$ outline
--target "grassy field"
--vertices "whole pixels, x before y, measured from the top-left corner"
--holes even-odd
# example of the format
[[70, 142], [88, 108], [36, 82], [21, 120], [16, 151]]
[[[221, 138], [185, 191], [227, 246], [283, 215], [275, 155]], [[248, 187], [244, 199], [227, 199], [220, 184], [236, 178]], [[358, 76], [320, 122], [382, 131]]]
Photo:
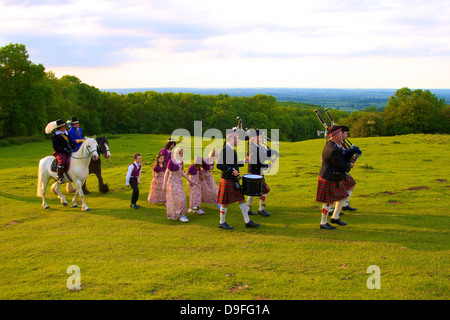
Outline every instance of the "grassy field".
[[[36, 193], [38, 160], [52, 153], [50, 141], [30, 143], [0, 148], [0, 299], [245, 299], [271, 299], [275, 300], [308, 299], [426, 299], [449, 299], [449, 213], [450, 173], [447, 165], [450, 154], [448, 135], [414, 135], [374, 138], [350, 139], [364, 151], [351, 173], [357, 182], [350, 204], [358, 209], [355, 213], [346, 213], [341, 219], [349, 224], [332, 231], [319, 230], [321, 204], [314, 202], [323, 140], [315, 140], [281, 144], [278, 174], [266, 177], [271, 190], [265, 207], [273, 216], [253, 218], [262, 225], [256, 229], [246, 229], [237, 204], [230, 205], [226, 221], [234, 227], [233, 231], [218, 229], [219, 215], [215, 205], [204, 205], [205, 215], [188, 214], [189, 223], [167, 220], [164, 206], [151, 204], [146, 201], [151, 182], [151, 169], [155, 156], [169, 137], [154, 135], [124, 135], [110, 140], [111, 160], [102, 159], [103, 177], [112, 191], [106, 195], [98, 193], [96, 177], [92, 175], [86, 180], [91, 194], [86, 197], [90, 212], [82, 212], [79, 208], [63, 207], [54, 194], [47, 190], [49, 210], [44, 210]], [[131, 190], [125, 187], [125, 174], [134, 152], [142, 153], [144, 166], [140, 188], [140, 210], [129, 209]], [[81, 272], [81, 290], [67, 289], [67, 267], [78, 265]], [[366, 269], [372, 265], [379, 266], [381, 273], [381, 289], [368, 289], [366, 282], [370, 276]], [[219, 181], [219, 171], [215, 170], [214, 177]]]

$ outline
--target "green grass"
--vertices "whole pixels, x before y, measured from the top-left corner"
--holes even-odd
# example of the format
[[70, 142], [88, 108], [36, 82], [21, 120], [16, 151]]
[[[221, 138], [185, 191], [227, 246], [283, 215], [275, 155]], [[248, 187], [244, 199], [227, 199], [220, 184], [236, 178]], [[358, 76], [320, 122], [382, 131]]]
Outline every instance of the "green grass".
[[[0, 299], [302, 299], [449, 299], [449, 197], [450, 177], [447, 163], [450, 155], [448, 135], [413, 135], [389, 137], [350, 139], [364, 151], [351, 173], [357, 183], [350, 203], [359, 210], [341, 217], [349, 225], [330, 231], [319, 229], [321, 204], [314, 202], [323, 140], [314, 140], [281, 144], [278, 174], [266, 177], [271, 190], [266, 207], [273, 216], [253, 218], [262, 225], [257, 229], [246, 229], [237, 204], [230, 205], [226, 221], [234, 227], [232, 231], [218, 229], [219, 214], [215, 205], [204, 205], [205, 215], [188, 214], [189, 223], [167, 220], [164, 206], [151, 204], [146, 201], [151, 182], [151, 169], [155, 156], [169, 137], [156, 135], [124, 135], [119, 138], [110, 140], [111, 160], [102, 159], [103, 176], [112, 191], [105, 195], [98, 193], [96, 176], [90, 175], [87, 182], [91, 194], [86, 197], [90, 212], [63, 206], [47, 188], [49, 210], [44, 210], [36, 196], [37, 168], [39, 159], [52, 153], [49, 141], [0, 147]], [[125, 174], [134, 152], [142, 153], [144, 166], [140, 188], [140, 210], [129, 209], [131, 190], [125, 187]], [[81, 268], [81, 290], [73, 291], [67, 288], [67, 269], [72, 264]], [[368, 290], [366, 283], [369, 276], [366, 271], [370, 265], [378, 265], [381, 271], [381, 289]], [[219, 173], [216, 169], [213, 176], [219, 181]]]

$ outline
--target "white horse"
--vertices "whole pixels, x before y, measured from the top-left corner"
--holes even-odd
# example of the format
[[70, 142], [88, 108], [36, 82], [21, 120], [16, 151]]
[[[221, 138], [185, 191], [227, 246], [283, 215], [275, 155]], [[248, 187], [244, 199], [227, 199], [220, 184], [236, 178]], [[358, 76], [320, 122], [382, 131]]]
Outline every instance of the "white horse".
[[[99, 156], [97, 149], [97, 141], [93, 138], [89, 138], [85, 137], [85, 140], [80, 147], [78, 151], [71, 154], [70, 167], [66, 173], [63, 182], [68, 182], [66, 175], [75, 183], [76, 191], [72, 201], [72, 207], [78, 207], [76, 200], [79, 194], [82, 202], [82, 211], [90, 211], [86, 204], [82, 187], [89, 173], [88, 169], [91, 159], [98, 160]], [[50, 178], [57, 180], [57, 173], [51, 170], [51, 164], [55, 158], [52, 156], [48, 156], [41, 159], [39, 163], [38, 181], [37, 190], [37, 196], [42, 198], [42, 205], [45, 209], [49, 208], [45, 197], [46, 191]], [[59, 198], [64, 206], [67, 206], [67, 200], [61, 192], [60, 189], [60, 184], [57, 184], [56, 188], [55, 188]]]

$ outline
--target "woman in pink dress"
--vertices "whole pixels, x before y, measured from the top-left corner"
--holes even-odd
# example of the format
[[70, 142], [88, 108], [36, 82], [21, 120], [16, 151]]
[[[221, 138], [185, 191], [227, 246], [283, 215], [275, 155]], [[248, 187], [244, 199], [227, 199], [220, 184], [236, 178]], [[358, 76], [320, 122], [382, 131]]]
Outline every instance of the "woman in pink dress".
[[188, 212], [202, 214], [205, 212], [200, 208], [201, 204], [201, 186], [199, 181], [199, 177], [201, 169], [202, 162], [202, 158], [203, 157], [199, 156], [195, 158], [194, 163], [190, 166], [186, 172], [190, 179], [192, 181], [196, 183], [196, 185], [192, 184], [193, 183], [188, 182], [189, 192], [189, 208]]
[[166, 193], [166, 197], [167, 219], [178, 220], [182, 222], [189, 222], [185, 215], [187, 212], [187, 201], [182, 179], [183, 177], [195, 185], [183, 171], [183, 163], [182, 159], [184, 152], [182, 148], [178, 147], [173, 151], [171, 159], [168, 163], [164, 178], [163, 189]]
[[164, 162], [165, 158], [163, 154], [158, 154], [156, 161], [156, 163], [153, 167], [152, 173], [153, 179], [151, 184], [150, 191], [148, 197], [148, 201], [155, 204], [160, 203], [166, 203], [166, 194], [163, 188], [164, 178], [166, 167]]
[[211, 204], [217, 204], [218, 192], [218, 187], [216, 183], [212, 174], [212, 169], [214, 168], [214, 164], [216, 156], [214, 148], [207, 157], [203, 159], [202, 163], [200, 175], [201, 189], [201, 202]]

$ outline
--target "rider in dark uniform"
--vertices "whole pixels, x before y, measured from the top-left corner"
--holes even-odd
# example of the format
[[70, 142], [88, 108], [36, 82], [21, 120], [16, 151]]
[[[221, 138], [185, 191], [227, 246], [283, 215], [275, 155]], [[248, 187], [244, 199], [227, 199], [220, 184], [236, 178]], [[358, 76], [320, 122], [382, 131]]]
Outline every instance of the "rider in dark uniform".
[[58, 183], [62, 183], [64, 176], [64, 171], [67, 164], [67, 160], [70, 156], [73, 151], [76, 147], [75, 144], [71, 138], [67, 133], [66, 124], [63, 120], [60, 119], [56, 121], [56, 131], [51, 139], [54, 151], [53, 156], [57, 159], [58, 163], [57, 173], [58, 177]]

